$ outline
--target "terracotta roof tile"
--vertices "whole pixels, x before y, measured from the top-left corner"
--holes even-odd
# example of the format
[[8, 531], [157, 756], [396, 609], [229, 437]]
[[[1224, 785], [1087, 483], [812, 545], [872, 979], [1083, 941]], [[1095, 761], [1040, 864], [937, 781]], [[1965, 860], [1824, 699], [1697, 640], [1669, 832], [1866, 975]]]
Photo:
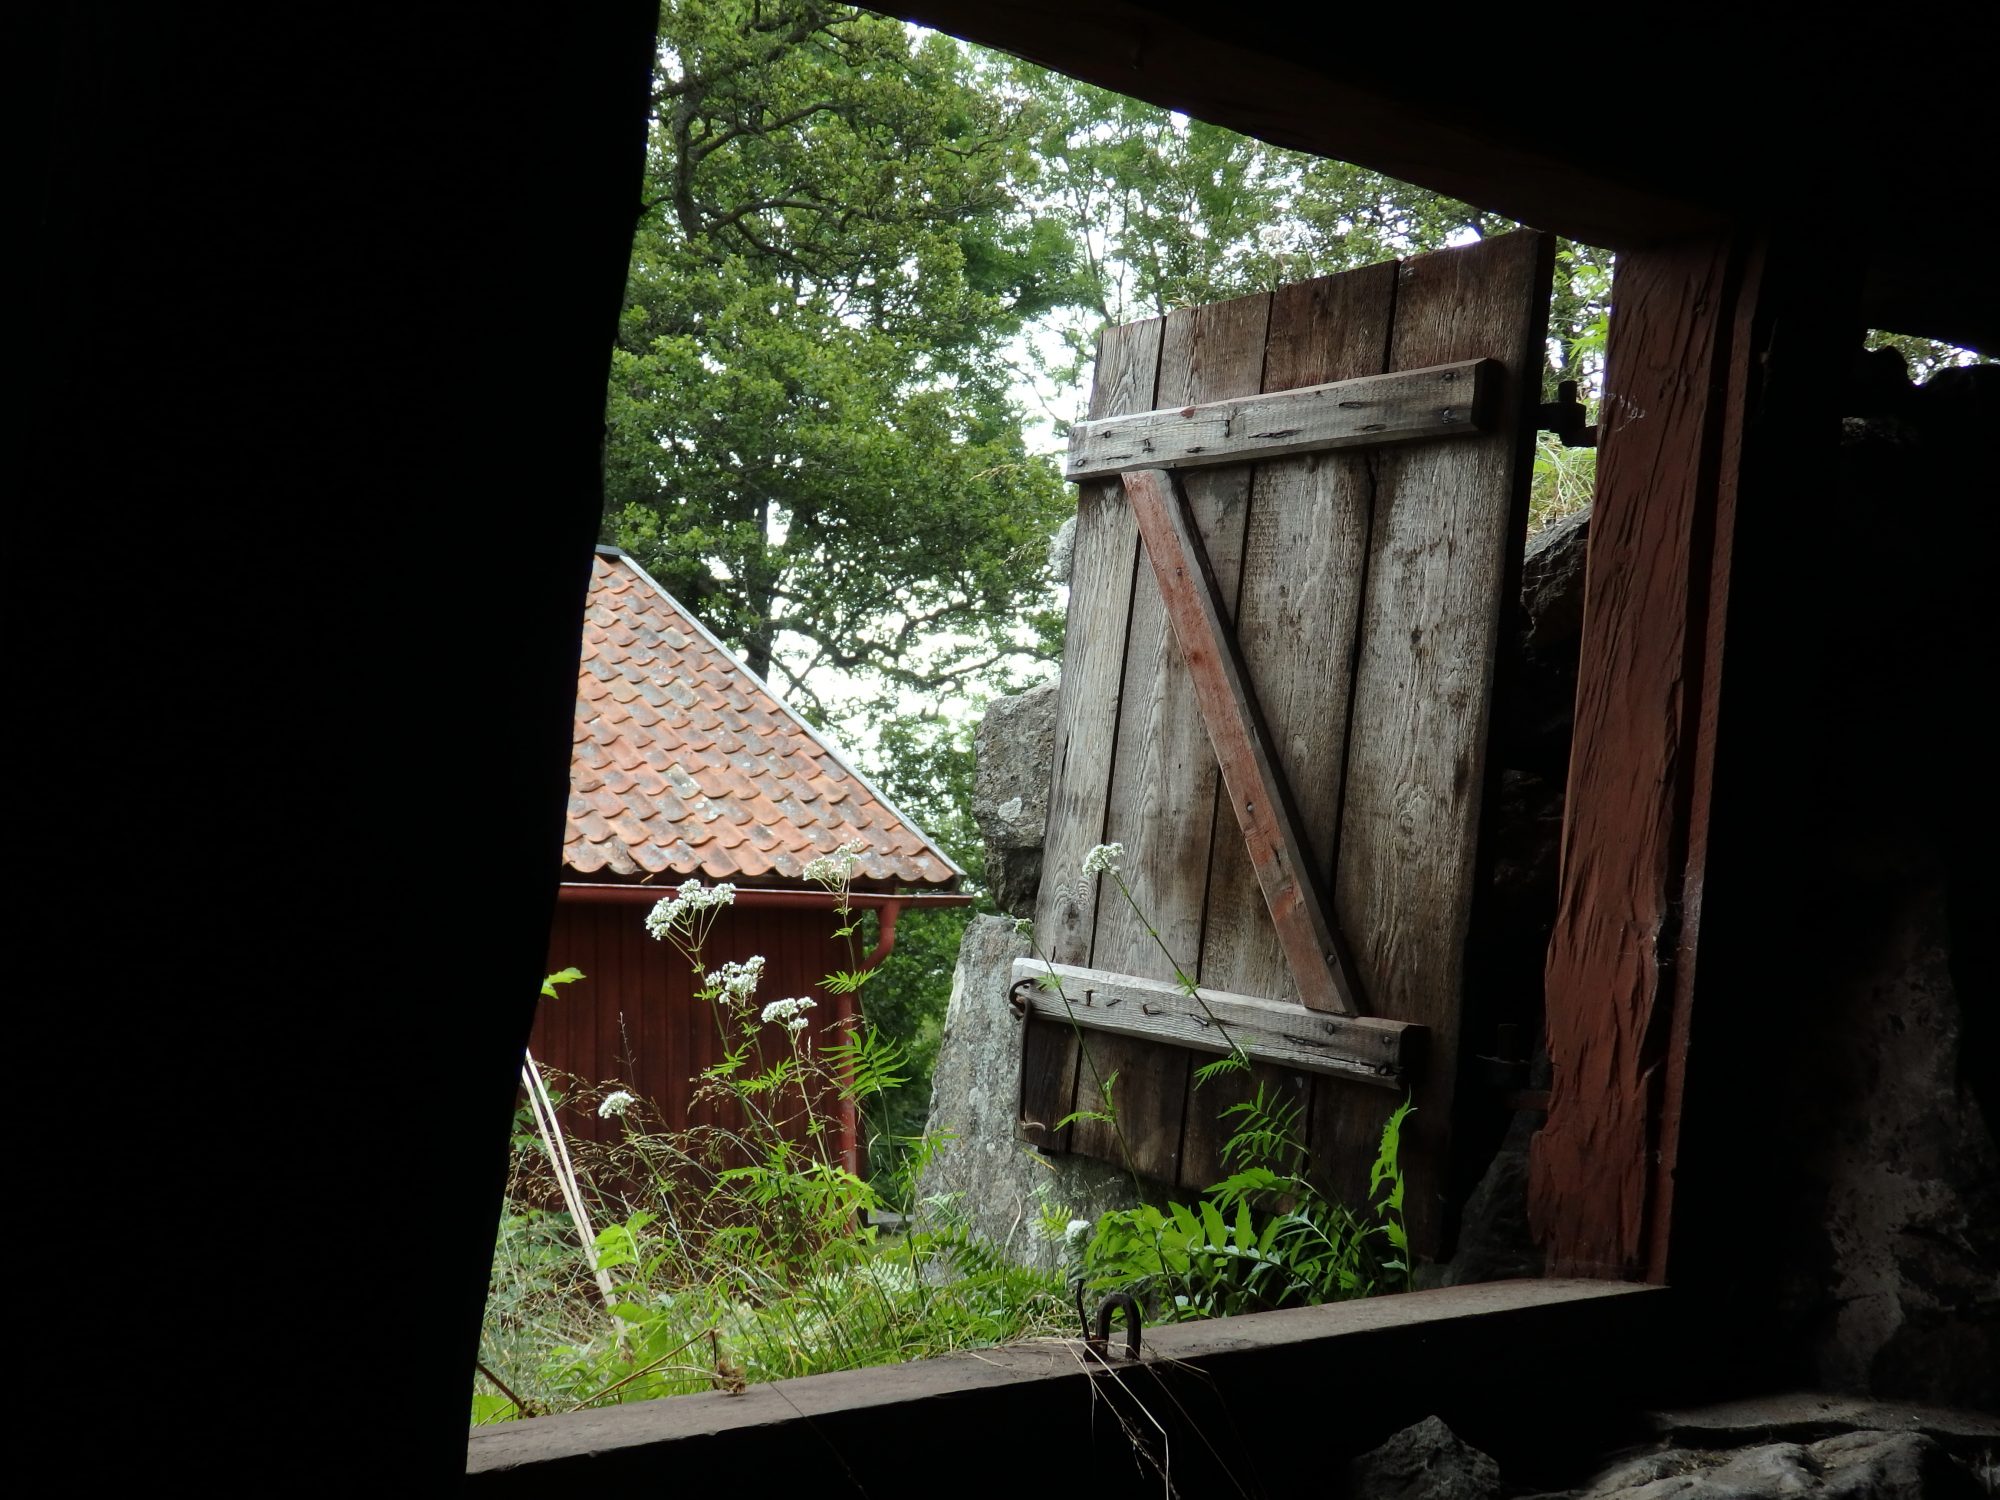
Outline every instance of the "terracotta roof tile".
[[960, 873], [923, 833], [891, 806], [621, 551], [600, 548], [584, 613], [564, 861], [576, 873], [674, 873], [716, 879], [802, 879], [805, 861], [857, 838], [868, 846], [856, 870], [867, 878], [909, 886], [950, 886]]

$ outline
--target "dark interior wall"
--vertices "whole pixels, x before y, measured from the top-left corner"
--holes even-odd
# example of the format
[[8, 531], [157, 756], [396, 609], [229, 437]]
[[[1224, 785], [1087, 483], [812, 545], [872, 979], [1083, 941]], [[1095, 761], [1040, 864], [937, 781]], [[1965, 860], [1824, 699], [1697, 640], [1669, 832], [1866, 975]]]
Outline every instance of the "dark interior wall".
[[1768, 326], [1731, 591], [1716, 798], [1674, 1220], [1672, 1279], [1733, 1309], [1738, 1350], [1729, 1370], [1745, 1384], [1799, 1383], [1986, 1409], [2000, 1406], [2000, 1158], [1994, 1146], [2000, 993], [1994, 962], [1994, 767], [1988, 724], [1995, 644], [1990, 574], [1997, 541], [1990, 435], [2000, 417], [1999, 369], [1950, 372], [1923, 389], [1849, 375], [1860, 326], [1840, 319], [1824, 253], [1795, 242], [1791, 284], [1804, 294]]
[[[17, 1086], [36, 1102], [19, 1169], [36, 1230], [13, 1329], [42, 1408], [25, 1419], [47, 1445], [71, 1417], [70, 1473], [197, 1471], [212, 1483], [267, 1459], [330, 1489], [374, 1468], [419, 1481], [456, 1472], [481, 1285], [476, 1246], [495, 1215], [514, 1051], [526, 1035], [555, 877], [577, 620], [595, 527], [603, 371], [636, 202], [652, 5], [196, 16], [169, 7], [72, 9], [25, 73], [45, 94], [27, 167], [18, 432], [27, 455], [10, 520], [11, 709], [30, 778], [10, 801], [24, 902], [16, 912]], [[1819, 1181], [1800, 1164], [1838, 1112], [1800, 1116], [1776, 1080], [1826, 1003], [1802, 956], [1851, 945], [1857, 886], [1820, 852], [1856, 795], [1826, 751], [1885, 729], [1869, 691], [1802, 704], [1786, 685], [1843, 679], [1806, 617], [1786, 613], [1801, 584], [1785, 541], [1814, 524], [1825, 490], [1794, 476], [1790, 509], [1760, 520], [1757, 625], [1730, 640], [1762, 661], [1732, 678], [1745, 758], [1728, 771], [1741, 816], [1711, 864], [1737, 881], [1735, 933], [1708, 946], [1738, 960], [1695, 1036], [1716, 1065], [1689, 1106], [1706, 1197], [1683, 1197], [1680, 1222], [1710, 1226], [1687, 1250], [1698, 1279], [1756, 1297], [1775, 1288]], [[1935, 761], [1919, 735], [1910, 778], [1939, 789], [1939, 897], [1914, 880], [1907, 910], [1951, 923], [1954, 992], [1990, 967], [1990, 846], [1967, 759]], [[1971, 633], [1936, 645], [1969, 713], [1991, 659]], [[363, 1012], [403, 1019], [394, 1054], [362, 1051]], [[490, 818], [488, 808], [538, 805], [546, 820]], [[1837, 619], [1848, 597], [1828, 583], [1817, 599]], [[1671, 113], [1647, 127], [1679, 143]]]
[[[35, 255], [15, 294], [32, 337], [20, 362], [27, 469], [10, 514], [11, 715], [33, 783], [10, 800], [23, 881], [15, 964], [36, 974], [16, 1076], [43, 1101], [33, 1167], [45, 1297], [30, 1295], [16, 1349], [64, 1371], [38, 1383], [50, 1416], [99, 1418], [112, 1390], [120, 1439], [77, 1444], [73, 1475], [189, 1462], [212, 1484], [284, 1452], [293, 1481], [339, 1487], [378, 1467], [427, 1489], [462, 1466], [464, 1413], [514, 1072], [543, 961], [558, 855], [578, 616], [598, 517], [602, 387], [638, 194], [654, 5], [278, 10], [68, 7], [31, 73], [45, 92], [18, 225]], [[360, 1421], [369, 1436], [311, 1443], [310, 1432]], [[394, 1048], [363, 1043], [393, 1014]]]

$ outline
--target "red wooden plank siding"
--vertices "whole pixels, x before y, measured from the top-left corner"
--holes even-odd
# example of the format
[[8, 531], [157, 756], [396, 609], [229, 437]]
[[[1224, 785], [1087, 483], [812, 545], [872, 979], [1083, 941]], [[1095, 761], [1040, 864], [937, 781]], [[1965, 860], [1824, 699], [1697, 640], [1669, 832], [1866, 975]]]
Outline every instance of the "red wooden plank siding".
[[[697, 1074], [720, 1058], [722, 1044], [708, 1003], [694, 998], [697, 979], [679, 951], [647, 934], [644, 905], [561, 901], [552, 922], [548, 972], [574, 965], [586, 975], [540, 1005], [529, 1044], [539, 1064], [595, 1082], [615, 1082], [647, 1100], [667, 1128], [736, 1123], [692, 1102]], [[854, 965], [846, 945], [831, 936], [838, 919], [829, 909], [737, 906], [719, 915], [704, 954], [709, 968], [761, 954], [767, 961], [760, 1002], [802, 994], [818, 1001], [807, 1034], [822, 1044], [839, 1039], [837, 1021], [853, 1007], [818, 989], [825, 975]], [[621, 1126], [587, 1108], [562, 1110], [562, 1124], [576, 1137], [609, 1142], [620, 1138]], [[858, 1171], [860, 1164], [859, 1130], [850, 1112], [842, 1111], [834, 1132], [837, 1158]], [[782, 1035], [772, 1026], [770, 1042], [778, 1045]]]

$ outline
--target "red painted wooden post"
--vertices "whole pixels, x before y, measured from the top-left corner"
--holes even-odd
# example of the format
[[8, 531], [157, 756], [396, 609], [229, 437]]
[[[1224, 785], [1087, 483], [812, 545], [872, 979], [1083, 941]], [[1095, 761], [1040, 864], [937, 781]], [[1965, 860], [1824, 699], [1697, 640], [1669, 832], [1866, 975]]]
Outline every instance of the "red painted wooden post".
[[1616, 277], [1588, 567], [1584, 629], [1557, 918], [1546, 965], [1547, 1029], [1553, 1080], [1547, 1125], [1533, 1141], [1529, 1217], [1553, 1275], [1662, 1276], [1701, 908], [1743, 414], [1751, 385], [1749, 325], [1762, 275], [1740, 236], [1720, 235], [1620, 256]]

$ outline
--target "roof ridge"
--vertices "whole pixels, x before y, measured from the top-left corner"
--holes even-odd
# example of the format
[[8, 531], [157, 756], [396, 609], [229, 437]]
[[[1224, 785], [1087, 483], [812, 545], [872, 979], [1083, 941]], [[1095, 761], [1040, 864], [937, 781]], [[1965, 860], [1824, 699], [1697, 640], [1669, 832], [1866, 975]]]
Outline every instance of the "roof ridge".
[[[713, 653], [719, 670], [699, 669], [680, 678], [688, 688], [712, 696], [734, 681], [740, 691], [754, 691], [780, 719], [781, 731], [796, 734], [816, 748], [829, 771], [839, 771], [892, 822], [879, 825], [868, 820], [865, 804], [845, 803], [838, 793], [822, 796], [814, 785], [817, 778], [807, 771], [796, 784], [785, 782], [788, 772], [779, 770], [782, 791], [747, 786], [743, 772], [761, 782], [767, 772], [731, 758], [733, 766], [704, 766], [700, 752], [714, 748], [683, 737], [677, 726], [663, 747], [650, 731], [662, 721], [650, 716], [645, 701], [635, 703], [636, 717], [597, 691], [587, 704], [579, 699], [577, 752], [592, 751], [588, 761], [572, 760], [572, 809], [600, 769], [616, 775], [604, 755], [617, 759], [620, 745], [627, 760], [619, 762], [628, 772], [638, 751], [650, 747], [644, 757], [656, 773], [666, 765], [662, 752], [682, 747], [686, 768], [703, 786], [697, 800], [687, 804], [689, 818], [676, 819], [673, 839], [664, 842], [653, 825], [654, 813], [643, 808], [625, 816], [637, 820], [647, 836], [641, 843], [655, 858], [665, 858], [674, 845], [672, 863], [684, 866], [690, 858], [702, 863], [693, 851], [700, 846], [718, 868], [734, 856], [716, 856], [708, 829], [722, 830], [725, 824], [714, 821], [722, 803], [743, 809], [738, 818], [752, 814], [758, 802], [768, 802], [773, 795], [792, 804], [783, 824], [766, 817], [759, 825], [768, 829], [787, 829], [795, 835], [791, 844], [773, 851], [781, 863], [794, 857], [805, 860], [821, 848], [811, 837], [821, 829], [838, 834], [861, 834], [872, 855], [888, 867], [892, 876], [916, 884], [948, 884], [966, 872], [940, 848], [930, 834], [861, 771], [847, 752], [809, 722], [638, 562], [627, 550], [611, 544], [596, 544], [594, 554], [605, 560], [600, 579], [624, 572], [649, 592], [672, 622]], [[587, 868], [570, 860], [580, 837], [587, 847], [602, 846], [615, 839], [609, 850], [599, 847], [617, 870], [623, 859], [653, 869], [653, 861], [629, 840], [638, 829], [623, 835], [601, 819], [590, 819], [591, 828], [582, 828], [576, 820], [589, 816], [584, 812], [574, 812], [565, 862], [588, 873]], [[631, 642], [604, 644], [602, 656], [586, 624], [582, 671], [595, 658], [611, 669], [613, 679], [645, 670], [646, 657], [619, 670], [617, 664], [628, 660]], [[920, 852], [897, 852], [894, 847], [880, 847], [872, 833], [890, 837], [896, 825], [918, 842]], [[733, 711], [722, 705], [706, 704], [696, 710], [713, 715], [719, 707], [726, 721]], [[643, 614], [653, 613], [640, 594], [625, 596]], [[757, 733], [766, 710], [758, 707], [746, 728]], [[651, 675], [658, 684], [662, 669], [674, 671], [673, 661], [664, 659]], [[944, 874], [925, 877], [922, 866], [935, 861]], [[742, 841], [740, 837], [719, 840], [725, 850], [736, 851]], [[690, 820], [701, 820], [702, 809], [713, 807], [698, 829]], [[828, 808], [842, 807], [843, 815], [828, 817]], [[731, 726], [711, 724], [710, 728], [735, 733]], [[682, 796], [696, 797], [695, 787], [688, 787]], [[667, 711], [670, 724], [674, 712], [666, 705]], [[592, 682], [605, 680], [592, 673]]]

